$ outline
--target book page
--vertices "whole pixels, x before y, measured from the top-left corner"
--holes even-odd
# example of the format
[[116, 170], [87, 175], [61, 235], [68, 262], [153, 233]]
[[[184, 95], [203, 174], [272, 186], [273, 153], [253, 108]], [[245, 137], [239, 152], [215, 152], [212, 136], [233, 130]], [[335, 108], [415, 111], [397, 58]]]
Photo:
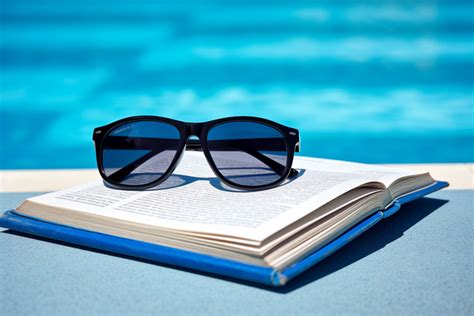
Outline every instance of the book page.
[[303, 168], [307, 167], [313, 170], [319, 170], [329, 172], [347, 173], [355, 176], [355, 177], [359, 176], [383, 183], [387, 187], [400, 178], [412, 176], [417, 176], [425, 174], [427, 172], [419, 172], [406, 169], [394, 168], [377, 165], [358, 163], [344, 161], [306, 157], [297, 157], [297, 163], [300, 168]]
[[236, 190], [223, 185], [213, 174], [201, 152], [186, 152], [180, 164], [171, 177], [162, 184], [152, 190], [142, 191], [130, 191], [118, 190], [105, 187], [101, 181], [28, 199], [33, 202], [90, 214], [155, 226], [164, 229], [189, 231], [225, 235], [254, 240], [262, 240], [273, 233], [306, 215], [346, 192], [357, 187], [392, 174], [392, 169], [320, 159], [300, 158], [295, 160], [294, 167], [300, 170], [300, 175], [295, 179], [273, 189], [253, 192]]

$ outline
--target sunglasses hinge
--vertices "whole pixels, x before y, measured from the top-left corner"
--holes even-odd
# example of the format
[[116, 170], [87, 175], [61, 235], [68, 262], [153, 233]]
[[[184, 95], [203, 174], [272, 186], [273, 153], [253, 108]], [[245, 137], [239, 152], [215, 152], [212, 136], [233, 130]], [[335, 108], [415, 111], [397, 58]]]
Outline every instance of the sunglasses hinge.
[[93, 141], [96, 141], [101, 135], [102, 137], [102, 130], [101, 130], [97, 128], [95, 129], [94, 130], [93, 135], [92, 139], [93, 137]]

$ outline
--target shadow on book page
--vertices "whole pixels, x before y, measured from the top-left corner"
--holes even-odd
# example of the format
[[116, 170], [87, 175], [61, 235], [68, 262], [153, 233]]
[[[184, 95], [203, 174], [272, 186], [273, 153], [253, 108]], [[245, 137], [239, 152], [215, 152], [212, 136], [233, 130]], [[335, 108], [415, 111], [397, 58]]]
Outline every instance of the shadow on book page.
[[[252, 191], [245, 190], [241, 190], [230, 187], [225, 185], [219, 178], [215, 177], [200, 177], [192, 176], [181, 174], [173, 174], [162, 183], [146, 191], [156, 191], [169, 189], [176, 188], [187, 185], [191, 184], [197, 181], [208, 181], [212, 187], [222, 191], [233, 192], [238, 192], [247, 193]], [[298, 168], [298, 174], [295, 178], [285, 180], [280, 186], [286, 185], [294, 181], [304, 175], [306, 171], [305, 169]], [[106, 187], [113, 188], [107, 182], [103, 182]]]

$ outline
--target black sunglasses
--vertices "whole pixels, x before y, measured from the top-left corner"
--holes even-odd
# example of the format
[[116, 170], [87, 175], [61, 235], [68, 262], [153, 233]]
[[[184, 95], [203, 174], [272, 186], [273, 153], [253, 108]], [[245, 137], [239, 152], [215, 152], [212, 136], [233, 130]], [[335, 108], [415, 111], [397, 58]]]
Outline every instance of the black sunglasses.
[[[295, 177], [299, 172], [291, 167], [295, 152], [299, 152], [299, 131], [265, 119], [245, 116], [224, 118], [202, 123], [190, 123], [154, 116], [137, 116], [123, 119], [95, 129], [93, 135], [99, 172], [103, 179], [114, 188], [139, 190], [154, 187], [166, 180], [177, 166], [184, 150], [202, 150], [214, 173], [225, 183], [234, 188], [250, 190], [258, 190], [272, 188], [282, 183], [285, 179]], [[190, 139], [191, 135], [200, 139]]]

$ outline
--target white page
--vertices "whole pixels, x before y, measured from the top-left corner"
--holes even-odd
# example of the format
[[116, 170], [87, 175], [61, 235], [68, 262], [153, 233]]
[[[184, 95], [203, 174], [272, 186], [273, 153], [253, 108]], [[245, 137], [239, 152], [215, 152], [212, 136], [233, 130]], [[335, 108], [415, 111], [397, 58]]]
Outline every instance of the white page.
[[333, 172], [339, 172], [351, 174], [357, 177], [359, 176], [383, 183], [387, 188], [395, 181], [403, 177], [421, 175], [427, 172], [418, 172], [413, 170], [388, 167], [377, 165], [358, 163], [344, 161], [306, 157], [297, 157], [296, 162], [299, 168], [309, 168], [313, 170], [317, 170]]
[[180, 164], [171, 178], [154, 190], [146, 191], [126, 191], [106, 188], [101, 181], [28, 199], [34, 202], [87, 213], [171, 229], [226, 235], [255, 240], [261, 240], [294, 221], [304, 216], [344, 193], [365, 183], [388, 176], [393, 176], [394, 172], [388, 168], [320, 159], [298, 158], [294, 163], [294, 168], [303, 169], [299, 178], [273, 189], [255, 192], [235, 190], [222, 186], [207, 164], [202, 153], [196, 152], [186, 152]]

